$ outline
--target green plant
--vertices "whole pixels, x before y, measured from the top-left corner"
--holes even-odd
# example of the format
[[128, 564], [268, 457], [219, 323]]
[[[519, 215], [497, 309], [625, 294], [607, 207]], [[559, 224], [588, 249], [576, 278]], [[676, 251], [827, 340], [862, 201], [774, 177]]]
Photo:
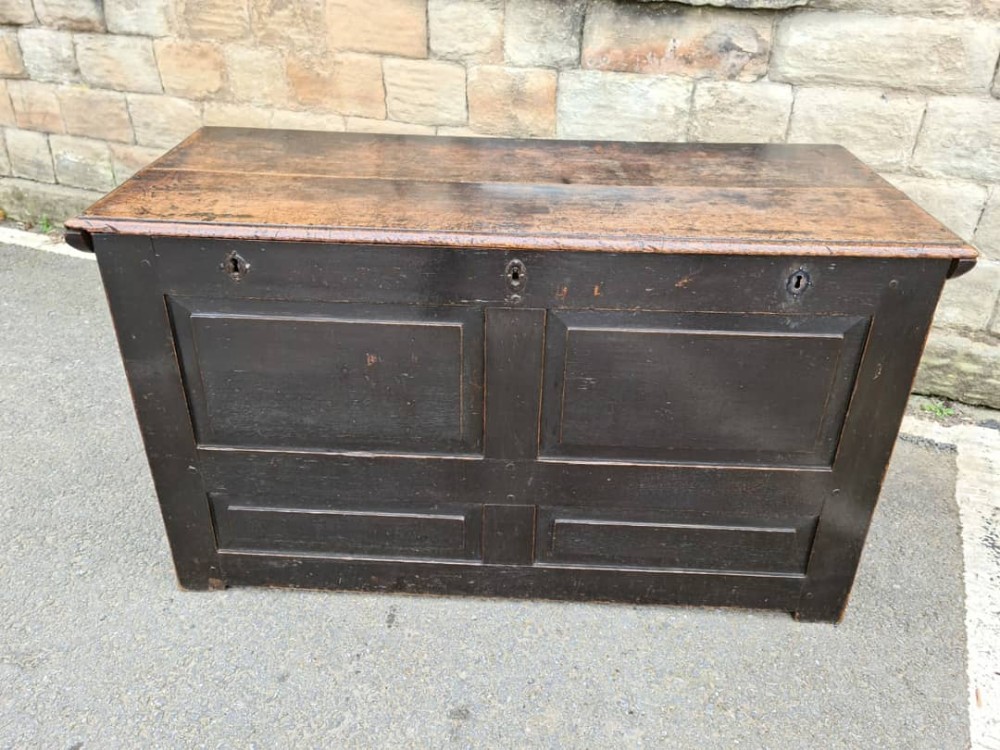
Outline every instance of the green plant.
[[944, 401], [935, 399], [931, 399], [921, 405], [922, 410], [929, 413], [936, 418], [944, 418], [954, 416], [955, 410]]
[[38, 223], [38, 227], [42, 232], [47, 234], [53, 231], [53, 225], [51, 221], [47, 215], [43, 215]]

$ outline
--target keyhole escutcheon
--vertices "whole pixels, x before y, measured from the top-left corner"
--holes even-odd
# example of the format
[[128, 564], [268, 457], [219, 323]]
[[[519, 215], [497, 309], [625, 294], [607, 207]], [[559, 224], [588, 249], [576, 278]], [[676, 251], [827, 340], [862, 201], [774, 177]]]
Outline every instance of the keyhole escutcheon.
[[506, 264], [505, 275], [507, 286], [511, 291], [518, 291], [522, 290], [526, 282], [526, 267], [522, 261], [515, 259]]
[[236, 251], [231, 251], [220, 265], [220, 269], [226, 273], [232, 280], [237, 281], [242, 280], [250, 269], [250, 264], [240, 255]]
[[790, 275], [787, 281], [786, 285], [787, 291], [793, 295], [801, 295], [811, 284], [811, 279], [809, 273], [803, 269], [799, 269]]

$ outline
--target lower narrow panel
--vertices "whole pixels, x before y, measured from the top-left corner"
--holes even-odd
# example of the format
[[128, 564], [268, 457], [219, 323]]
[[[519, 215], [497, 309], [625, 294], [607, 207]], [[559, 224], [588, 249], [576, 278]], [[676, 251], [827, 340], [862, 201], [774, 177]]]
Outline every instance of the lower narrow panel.
[[660, 572], [614, 569], [587, 569], [553, 566], [512, 566], [404, 561], [347, 560], [316, 557], [282, 557], [224, 552], [220, 554], [227, 585], [265, 585], [304, 588], [555, 599], [612, 601], [655, 604], [677, 604], [763, 608], [791, 611], [796, 607], [803, 580], [802, 576], [767, 576]]

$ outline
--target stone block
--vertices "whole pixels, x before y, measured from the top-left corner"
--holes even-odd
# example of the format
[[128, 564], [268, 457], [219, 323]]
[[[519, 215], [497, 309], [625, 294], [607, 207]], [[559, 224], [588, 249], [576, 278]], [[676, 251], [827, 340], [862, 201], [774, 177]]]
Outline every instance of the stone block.
[[758, 80], [767, 72], [772, 32], [772, 17], [765, 14], [683, 7], [675, 5], [640, 6], [606, 0], [599, 0], [588, 9], [584, 30], [581, 66], [587, 69], [659, 74], [676, 74], [699, 78], [705, 77], [746, 81]]
[[285, 75], [285, 59], [280, 51], [257, 46], [230, 46], [225, 49], [225, 55], [229, 88], [234, 98], [239, 101], [278, 107], [287, 106], [290, 100], [288, 84]]
[[207, 126], [242, 127], [268, 128], [271, 124], [273, 110], [269, 108], [243, 104], [213, 101], [206, 101], [203, 106], [203, 124]]
[[21, 25], [33, 23], [36, 19], [31, 0], [0, 0], [0, 24], [15, 25]]
[[435, 135], [435, 127], [420, 124], [396, 122], [391, 120], [384, 120], [355, 117], [346, 117], [345, 122], [345, 131], [350, 132], [398, 134], [405, 135]]
[[24, 77], [26, 73], [18, 40], [18, 35], [15, 29], [6, 28], [0, 30], [0, 76], [7, 78], [17, 78]]
[[153, 147], [170, 148], [174, 146], [200, 127], [202, 123], [201, 106], [189, 101], [172, 97], [130, 93], [126, 97], [129, 111], [138, 144]]
[[970, 13], [970, 0], [811, 0], [810, 6], [817, 9], [840, 11], [860, 11], [887, 15], [946, 16], [962, 16]]
[[905, 16], [874, 16], [862, 13], [807, 12], [788, 16], [779, 23], [769, 73], [772, 80], [801, 84], [824, 83], [876, 86], [903, 89], [925, 89], [944, 92], [986, 92], [990, 86], [1000, 50], [1000, 29], [992, 25], [966, 21], [935, 20]]
[[64, 126], [57, 94], [58, 89], [56, 85], [24, 80], [8, 81], [7, 85], [16, 124], [21, 128], [56, 133], [64, 132]]
[[1000, 182], [1000, 103], [991, 100], [966, 97], [939, 97], [928, 101], [927, 112], [914, 155], [913, 164], [916, 169], [927, 175], [950, 175], [995, 183]]
[[163, 87], [166, 93], [186, 98], [201, 99], [216, 94], [221, 91], [225, 83], [226, 62], [221, 51], [214, 43], [167, 39], [159, 39], [153, 45]]
[[115, 184], [109, 147], [106, 142], [76, 136], [54, 135], [49, 138], [57, 183], [74, 187], [104, 191], [110, 190]]
[[128, 113], [124, 94], [81, 86], [61, 87], [56, 93], [66, 133], [78, 136], [84, 136], [128, 143], [133, 142], [134, 134]]
[[987, 189], [975, 183], [950, 179], [932, 179], [909, 175], [887, 173], [884, 177], [935, 218], [965, 240], [970, 242], [987, 198]]
[[161, 37], [170, 35], [175, 24], [173, 14], [175, 3], [171, 0], [104, 0], [104, 11], [107, 28], [109, 32], [120, 34], [128, 34], [155, 37]]
[[679, 141], [685, 139], [693, 82], [675, 78], [661, 78], [647, 75], [580, 70], [560, 72], [557, 99], [557, 130], [560, 137], [604, 140]]
[[920, 364], [914, 389], [917, 393], [944, 397], [965, 403], [982, 405], [1000, 408], [1000, 348], [997, 344], [997, 339], [986, 334], [965, 334], [945, 328], [934, 328], [931, 333]]
[[800, 88], [796, 94], [788, 140], [793, 143], [830, 143], [842, 145], [875, 169], [899, 170], [907, 164], [920, 127], [925, 105], [922, 98], [905, 94], [887, 94], [877, 90], [863, 89], [823, 88]]
[[428, 14], [430, 51], [434, 57], [475, 63], [497, 63], [503, 61], [503, 41], [504, 9], [502, 0], [429, 0]]
[[466, 72], [463, 66], [455, 63], [439, 61], [420, 61], [386, 58], [383, 62], [388, 117], [397, 121], [429, 125], [461, 125], [467, 123], [466, 90]]
[[18, 40], [22, 53], [23, 63], [29, 77], [36, 81], [65, 83], [79, 81], [80, 75], [74, 50], [73, 36], [70, 32], [53, 30], [44, 28], [25, 28], [18, 30]]
[[0, 126], [15, 126], [16, 120], [9, 93], [7, 81], [0, 78]]
[[80, 214], [101, 197], [102, 193], [58, 185], [13, 178], [0, 179], [0, 205], [10, 218], [36, 221], [42, 217], [46, 217], [59, 224], [69, 218]]
[[381, 61], [377, 56], [355, 53], [340, 53], [335, 55], [319, 56], [290, 55], [287, 60], [287, 77], [294, 99], [305, 107], [321, 109], [341, 114], [380, 119], [386, 114]]
[[946, 283], [934, 318], [934, 325], [975, 331], [986, 331], [989, 325], [1000, 293], [1000, 261], [981, 260], [971, 271]]
[[131, 91], [149, 93], [160, 93], [162, 88], [151, 40], [143, 37], [87, 34], [80, 34], [75, 36], [77, 60], [84, 80], [92, 86], [122, 91]]
[[257, 42], [272, 46], [298, 48], [321, 54], [326, 49], [325, 20], [325, 0], [250, 0], [251, 27]]
[[422, 58], [427, 56], [427, 0], [327, 0], [327, 41], [331, 50], [382, 53], [406, 57]]
[[30, 130], [8, 129], [5, 133], [7, 149], [11, 165], [11, 173], [16, 177], [45, 182], [55, 182], [55, 175], [47, 135]]
[[505, 59], [510, 64], [527, 67], [571, 67], [579, 64], [582, 29], [587, 5], [586, 0], [506, 0], [504, 42]]
[[150, 164], [165, 153], [164, 148], [150, 148], [141, 146], [111, 143], [109, 146], [111, 154], [115, 183], [120, 184], [144, 167]]
[[323, 131], [332, 132], [345, 131], [344, 116], [335, 114], [278, 110], [273, 112], [271, 120], [270, 127], [278, 129]]
[[695, 89], [689, 134], [691, 140], [705, 142], [774, 143], [785, 141], [793, 98], [792, 88], [787, 85], [767, 82], [747, 83], [723, 81], [698, 81]]
[[1000, 187], [994, 187], [973, 237], [973, 243], [986, 258], [1000, 261]]
[[[6, 141], [5, 136], [2, 130], [0, 130], [0, 176], [11, 176], [11, 166], [7, 152]], [[0, 206], [0, 210], [2, 210], [2, 206]]]
[[103, 31], [105, 27], [103, 10], [101, 0], [34, 0], [35, 12], [39, 22], [47, 27], [80, 31]]
[[472, 128], [483, 133], [517, 136], [551, 136], [555, 134], [556, 118], [556, 95], [557, 73], [549, 69], [525, 69], [494, 66], [475, 66], [468, 71], [468, 91], [469, 123]]
[[248, 0], [178, 0], [179, 8], [178, 14], [186, 29], [188, 36], [197, 39], [228, 41], [248, 39], [251, 31]]

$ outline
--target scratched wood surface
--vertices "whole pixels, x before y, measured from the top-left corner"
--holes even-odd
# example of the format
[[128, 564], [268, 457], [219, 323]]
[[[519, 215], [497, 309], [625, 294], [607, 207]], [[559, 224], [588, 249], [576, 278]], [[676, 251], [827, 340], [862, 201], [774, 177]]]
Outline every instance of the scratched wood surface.
[[829, 255], [971, 259], [976, 252], [840, 146], [673, 144], [422, 137], [205, 127], [69, 223], [70, 230], [162, 236], [560, 250], [691, 253]]

